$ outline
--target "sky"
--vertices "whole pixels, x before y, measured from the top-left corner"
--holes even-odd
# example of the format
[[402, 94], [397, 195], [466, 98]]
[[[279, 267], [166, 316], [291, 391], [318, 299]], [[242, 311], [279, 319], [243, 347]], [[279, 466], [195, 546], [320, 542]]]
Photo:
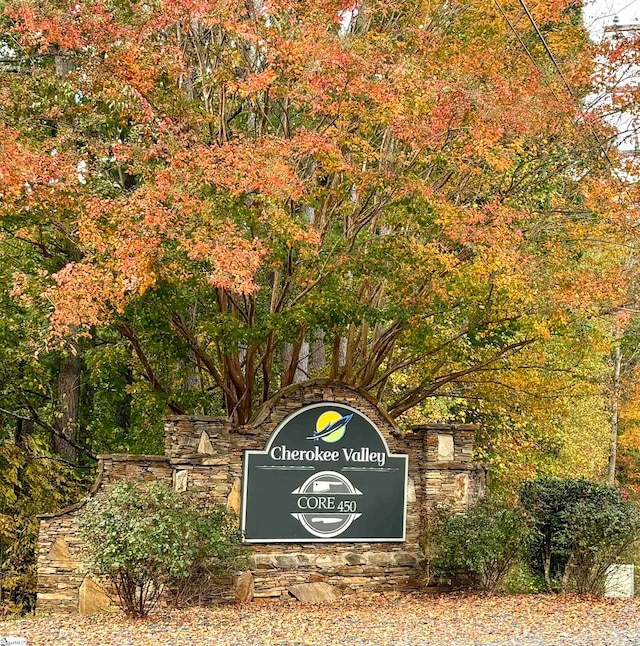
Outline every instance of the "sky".
[[[583, 12], [583, 18], [585, 25], [589, 30], [594, 41], [598, 42], [602, 39], [605, 27], [614, 24], [616, 18], [619, 25], [637, 25], [640, 31], [640, 0], [585, 0]], [[637, 124], [637, 120], [626, 114], [619, 114], [614, 117], [606, 119], [619, 129], [618, 147], [623, 151], [636, 153], [640, 147], [640, 135]]]
[[604, 27], [614, 23], [614, 19], [617, 15], [620, 24], [632, 24], [637, 22], [640, 28], [640, 0], [586, 0], [583, 13], [585, 25], [591, 33], [593, 38], [598, 41], [601, 39]]

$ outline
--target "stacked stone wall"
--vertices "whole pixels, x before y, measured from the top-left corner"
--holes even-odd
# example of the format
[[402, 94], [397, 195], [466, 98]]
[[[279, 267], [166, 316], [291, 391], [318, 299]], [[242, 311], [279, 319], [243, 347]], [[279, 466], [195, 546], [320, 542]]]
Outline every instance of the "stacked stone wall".
[[[57, 513], [39, 515], [40, 522], [38, 546], [38, 609], [61, 611], [91, 611], [97, 604], [103, 606], [109, 603], [100, 584], [88, 575], [82, 561], [82, 543], [78, 530], [78, 514], [85, 502], [81, 502]], [[166, 457], [157, 456], [99, 455], [98, 477], [90, 495], [98, 495], [104, 485], [124, 479], [134, 481], [141, 479], [147, 481], [160, 480], [170, 483], [172, 478], [172, 470]]]
[[[433, 505], [446, 502], [462, 510], [482, 496], [486, 482], [485, 470], [472, 460], [475, 426], [434, 425], [418, 427], [401, 436], [392, 421], [368, 394], [327, 382], [313, 382], [286, 389], [258, 410], [251, 424], [235, 429], [227, 419], [192, 416], [171, 416], [165, 422], [165, 456], [100, 456], [100, 475], [91, 495], [98, 495], [102, 487], [119, 479], [163, 480], [179, 491], [189, 492], [204, 502], [225, 504], [236, 513], [240, 514], [244, 450], [263, 449], [273, 431], [288, 416], [303, 406], [323, 402], [340, 402], [360, 410], [379, 428], [392, 453], [406, 453], [408, 457], [406, 539], [405, 543], [321, 543], [252, 545], [252, 570], [255, 586], [255, 597], [287, 598], [289, 587], [298, 583], [327, 582], [347, 594], [372, 595], [416, 589], [420, 584], [420, 541], [426, 517]], [[81, 547], [75, 518], [82, 503], [59, 513], [41, 516], [39, 551], [39, 606], [60, 610], [91, 610], [91, 595], [83, 593], [83, 586], [94, 590], [96, 582], [86, 576], [80, 562]]]

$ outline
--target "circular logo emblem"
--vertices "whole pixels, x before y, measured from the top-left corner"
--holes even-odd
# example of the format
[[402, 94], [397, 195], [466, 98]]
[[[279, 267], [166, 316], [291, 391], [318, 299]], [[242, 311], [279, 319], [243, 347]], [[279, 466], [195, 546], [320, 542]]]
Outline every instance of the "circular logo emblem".
[[297, 498], [297, 505], [301, 512], [292, 514], [308, 532], [319, 538], [333, 538], [343, 533], [361, 514], [357, 512], [357, 500], [353, 497], [363, 495], [346, 477], [339, 473], [330, 471], [324, 471], [315, 474], [308, 478], [302, 485], [292, 492]]
[[342, 439], [345, 434], [347, 425], [353, 417], [353, 414], [343, 416], [339, 413], [335, 411], [326, 411], [317, 418], [315, 431], [312, 436], [306, 438], [316, 440], [322, 439], [324, 442], [335, 443]]

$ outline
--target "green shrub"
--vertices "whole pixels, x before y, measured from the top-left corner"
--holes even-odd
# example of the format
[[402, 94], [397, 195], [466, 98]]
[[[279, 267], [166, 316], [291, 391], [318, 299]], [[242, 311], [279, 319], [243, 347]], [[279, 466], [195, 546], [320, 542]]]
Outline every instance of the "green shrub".
[[569, 591], [586, 594], [599, 594], [603, 591], [606, 569], [615, 562], [637, 541], [640, 529], [640, 519], [634, 507], [620, 491], [610, 486], [589, 481], [585, 479], [562, 479], [547, 477], [524, 483], [520, 493], [520, 504], [530, 516], [534, 528], [529, 541], [528, 557], [532, 571], [543, 574], [548, 590]]
[[187, 591], [198, 589], [200, 596], [215, 582], [225, 578], [234, 569], [242, 567], [245, 553], [234, 517], [221, 506], [210, 509], [199, 508], [185, 496], [174, 491], [161, 482], [141, 483], [119, 482], [107, 489], [105, 493], [90, 500], [80, 515], [80, 527], [85, 546], [85, 559], [90, 570], [99, 576], [107, 578], [114, 586], [121, 607], [128, 615], [145, 616], [153, 607], [166, 587], [176, 602], [188, 602], [194, 598]]
[[215, 597], [224, 595], [228, 590], [238, 571], [247, 567], [248, 548], [242, 546], [237, 517], [220, 504], [192, 515], [193, 531], [192, 552], [186, 575], [172, 578], [170, 588], [170, 597], [173, 604], [179, 606], [209, 602]]
[[529, 532], [525, 516], [520, 509], [508, 507], [499, 500], [488, 498], [461, 514], [454, 514], [450, 510], [440, 509], [432, 513], [429, 531], [425, 543], [425, 552], [431, 576], [459, 579], [461, 575], [468, 577], [473, 585], [489, 591], [495, 591], [501, 584], [510, 568], [516, 563]]
[[501, 589], [504, 593], [515, 595], [544, 593], [546, 590], [545, 582], [541, 574], [533, 573], [527, 561], [524, 557], [524, 546], [517, 561], [508, 571], [504, 579]]

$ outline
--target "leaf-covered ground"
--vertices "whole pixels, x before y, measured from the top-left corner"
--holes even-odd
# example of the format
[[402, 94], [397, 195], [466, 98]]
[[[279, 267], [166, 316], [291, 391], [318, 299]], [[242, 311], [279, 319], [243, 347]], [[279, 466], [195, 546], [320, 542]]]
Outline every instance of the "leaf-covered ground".
[[0, 623], [0, 636], [27, 636], [29, 646], [48, 644], [88, 646], [190, 645], [330, 645], [394, 645], [465, 646], [470, 645], [567, 646], [640, 645], [640, 600], [594, 600], [546, 595], [531, 596], [487, 597], [453, 595], [434, 597], [404, 597], [356, 602], [344, 599], [336, 605], [322, 606], [275, 602], [171, 612], [158, 611], [147, 620], [131, 621], [118, 614], [87, 617], [56, 615]]

